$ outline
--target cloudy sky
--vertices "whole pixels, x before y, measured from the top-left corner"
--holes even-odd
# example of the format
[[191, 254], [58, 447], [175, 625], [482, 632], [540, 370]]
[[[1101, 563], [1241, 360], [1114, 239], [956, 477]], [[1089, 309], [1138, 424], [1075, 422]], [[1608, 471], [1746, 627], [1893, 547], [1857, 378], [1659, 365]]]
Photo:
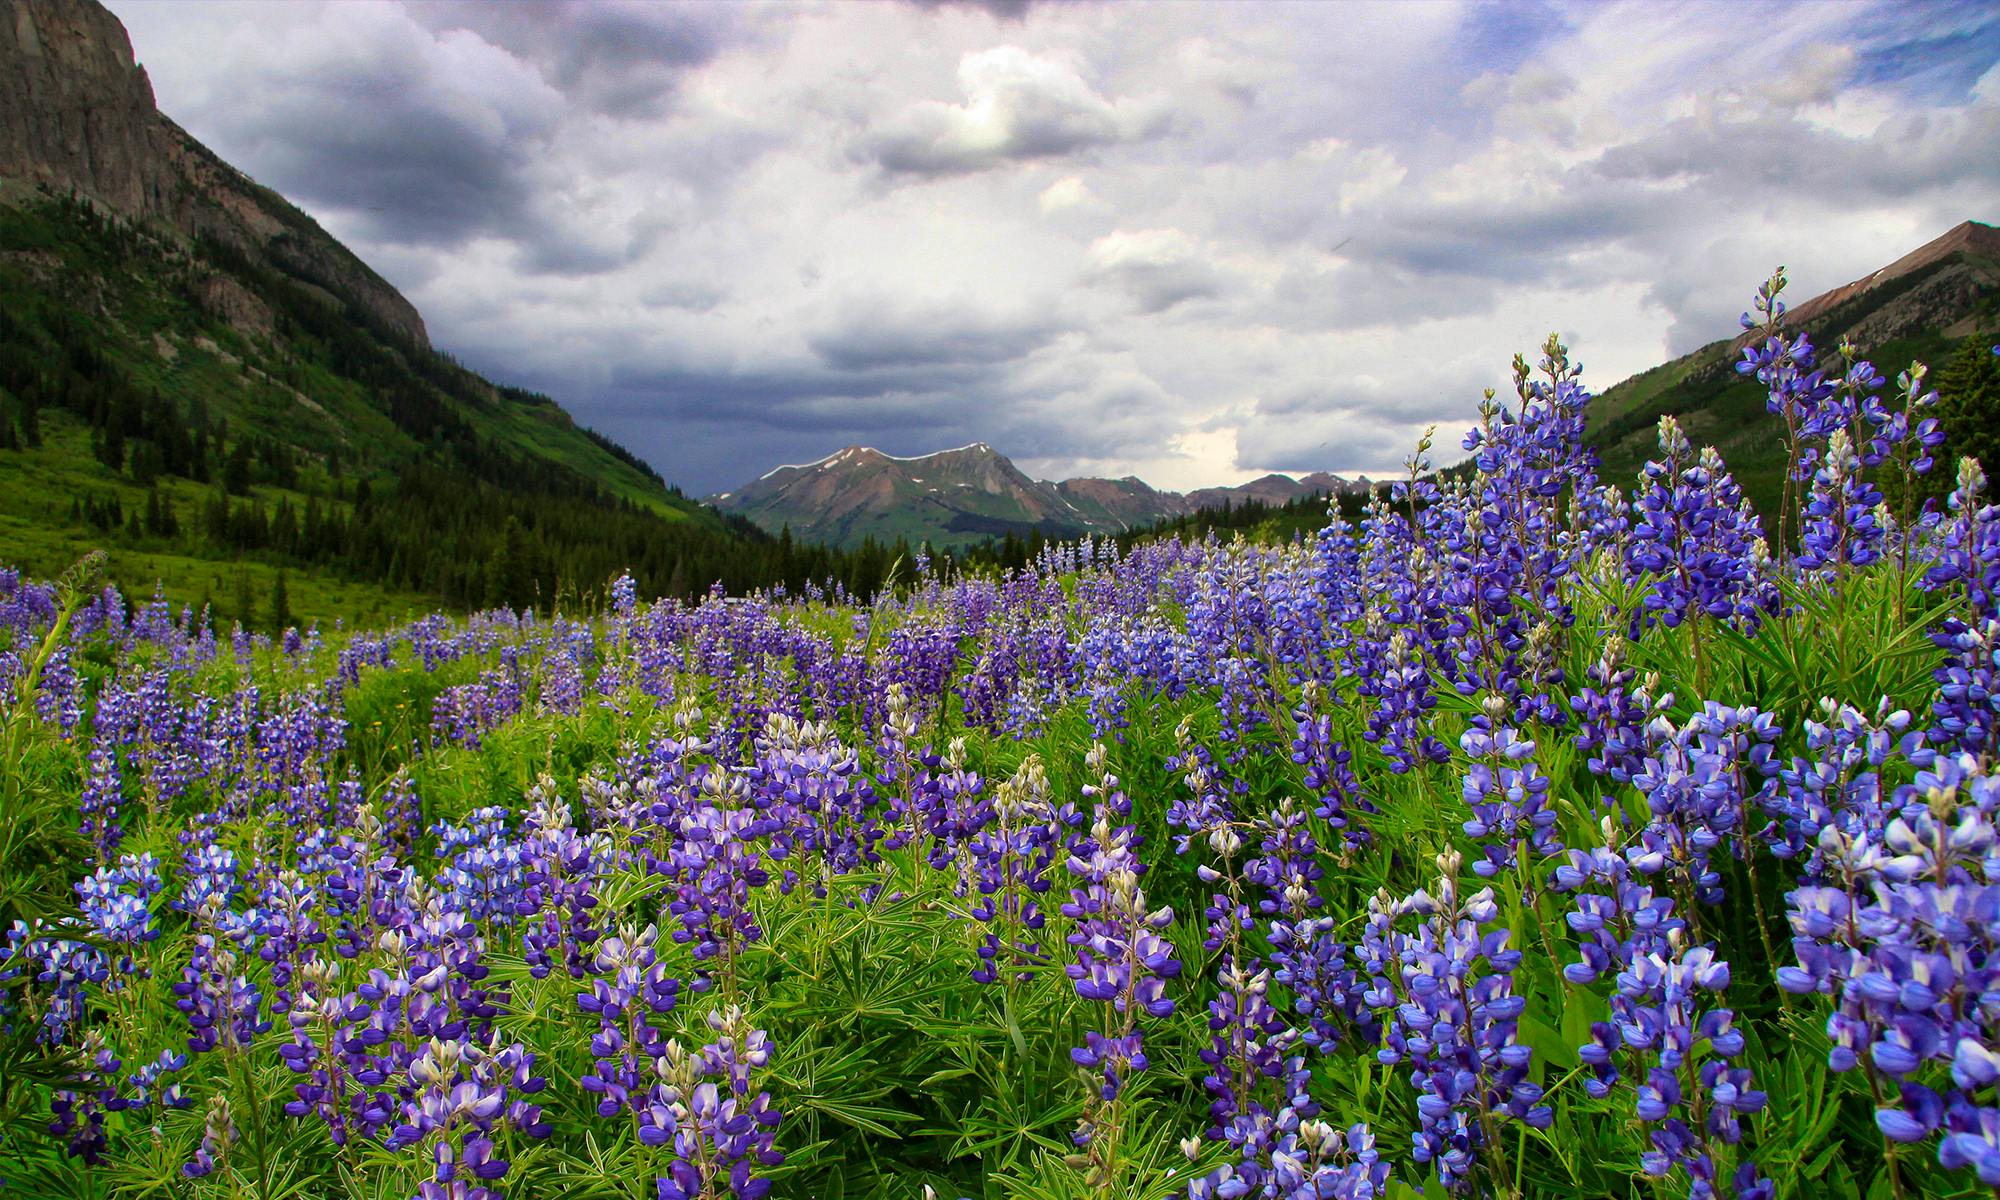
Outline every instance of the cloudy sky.
[[128, 27], [164, 110], [226, 158], [300, 204], [404, 291], [425, 315], [434, 343], [496, 378], [544, 390], [699, 495], [858, 441], [904, 455], [985, 440], [1040, 476], [1134, 473], [1168, 488], [1234, 482], [1271, 470], [1382, 471], [1400, 460], [1429, 421], [1459, 430], [1515, 353], [1561, 331], [1597, 388], [1725, 334], [1771, 266], [1788, 264], [1799, 298], [1868, 273], [1967, 218], [2000, 222], [2000, 12], [1986, 3], [1619, 4], [875, 3], [109, 2]]

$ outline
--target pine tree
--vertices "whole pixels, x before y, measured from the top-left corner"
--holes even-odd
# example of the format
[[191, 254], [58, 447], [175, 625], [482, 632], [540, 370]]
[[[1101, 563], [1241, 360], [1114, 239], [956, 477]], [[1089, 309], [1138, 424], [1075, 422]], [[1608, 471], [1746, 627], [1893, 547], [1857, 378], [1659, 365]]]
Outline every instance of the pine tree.
[[1939, 466], [1946, 480], [1955, 479], [1957, 459], [1968, 456], [1978, 458], [1989, 473], [2000, 469], [2000, 358], [1992, 354], [1993, 335], [1977, 335], [1964, 340], [1933, 382], [1939, 396], [1938, 416], [1947, 438]]
[[510, 515], [503, 529], [501, 537], [485, 567], [483, 602], [492, 607], [517, 604], [530, 592], [524, 532], [518, 518]]
[[247, 570], [238, 570], [233, 605], [233, 611], [235, 618], [248, 628], [255, 625], [254, 598], [249, 574]]
[[223, 478], [225, 490], [232, 495], [248, 495], [251, 483], [251, 468], [250, 449], [247, 442], [239, 441], [229, 454], [224, 467]]
[[270, 597], [269, 622], [271, 628], [274, 632], [286, 629], [293, 624], [288, 595], [286, 573], [281, 569], [277, 574]]

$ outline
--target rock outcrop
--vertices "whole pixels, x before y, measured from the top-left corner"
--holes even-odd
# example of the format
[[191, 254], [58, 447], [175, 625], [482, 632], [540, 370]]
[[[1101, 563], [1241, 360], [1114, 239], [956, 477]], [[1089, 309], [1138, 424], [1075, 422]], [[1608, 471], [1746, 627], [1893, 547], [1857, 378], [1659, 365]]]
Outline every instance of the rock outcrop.
[[83, 195], [122, 217], [166, 225], [184, 236], [208, 236], [283, 274], [333, 292], [397, 335], [428, 345], [421, 316], [406, 299], [299, 210], [230, 166], [157, 110], [149, 78], [137, 61], [124, 26], [95, 0], [0, 0], [0, 184]]

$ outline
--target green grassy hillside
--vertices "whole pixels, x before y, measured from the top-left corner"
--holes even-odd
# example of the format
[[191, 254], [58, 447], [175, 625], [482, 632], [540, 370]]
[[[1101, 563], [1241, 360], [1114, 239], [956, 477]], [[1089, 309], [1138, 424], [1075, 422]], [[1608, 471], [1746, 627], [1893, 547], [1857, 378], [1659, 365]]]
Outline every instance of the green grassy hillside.
[[219, 243], [108, 217], [84, 203], [14, 190], [0, 206], [0, 560], [50, 575], [91, 546], [108, 550], [113, 578], [129, 591], [215, 603], [219, 617], [269, 619], [279, 572], [286, 572], [290, 612], [302, 617], [395, 615], [416, 607], [539, 603], [596, 588], [623, 569], [662, 594], [695, 594], [719, 579], [733, 589], [826, 573], [863, 585], [869, 566], [788, 546], [684, 497], [628, 452], [577, 424], [549, 397], [493, 384], [317, 285], [306, 268], [292, 274]]
[[[1726, 339], [1610, 387], [1592, 402], [1592, 440], [1602, 455], [1605, 479], [1626, 483], [1656, 451], [1659, 417], [1675, 415], [1695, 445], [1714, 445], [1760, 511], [1775, 512], [1781, 500], [1786, 447], [1766, 408], [1767, 389], [1734, 369], [1740, 353]], [[1915, 360], [1932, 367], [1931, 387], [1941, 391], [1942, 416], [1958, 448], [1977, 440], [1985, 418], [1962, 408], [1941, 384], [1944, 370], [1967, 343], [1983, 350], [2000, 330], [2000, 261], [1960, 252], [1836, 305], [1803, 325], [1821, 351], [1821, 367], [1838, 372], [1834, 351], [1842, 336], [1854, 336], [1858, 353], [1891, 377]], [[1868, 333], [1880, 329], [1899, 330], [1898, 335], [1875, 341]]]

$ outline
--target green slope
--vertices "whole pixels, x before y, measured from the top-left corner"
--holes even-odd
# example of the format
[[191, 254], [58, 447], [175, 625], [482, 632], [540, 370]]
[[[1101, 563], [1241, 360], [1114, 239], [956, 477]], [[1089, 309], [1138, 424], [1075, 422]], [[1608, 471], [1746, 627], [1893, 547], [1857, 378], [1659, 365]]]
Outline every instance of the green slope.
[[[1675, 415], [1696, 445], [1713, 445], [1761, 512], [1774, 512], [1780, 502], [1786, 459], [1780, 426], [1767, 410], [1765, 388], [1734, 370], [1741, 353], [1726, 339], [1617, 384], [1594, 398], [1591, 439], [1603, 458], [1603, 478], [1625, 484], [1658, 452], [1657, 429], [1661, 416]], [[1974, 253], [1955, 253], [1836, 305], [1803, 324], [1821, 353], [1820, 366], [1838, 371], [1834, 350], [1843, 336], [1856, 335], [1858, 353], [1891, 380], [1915, 360], [1932, 367], [1931, 387], [1938, 386], [1939, 373], [1967, 341], [1988, 342], [2000, 328], [2000, 262]], [[1945, 395], [1942, 416], [1955, 445], [1969, 442], [1977, 432]], [[1885, 328], [1902, 331], [1896, 336], [1870, 342], [1867, 331]], [[1941, 302], [1929, 293], [1946, 293]]]
[[159, 584], [176, 601], [216, 600], [223, 616], [247, 588], [263, 611], [279, 570], [287, 571], [292, 610], [302, 616], [402, 611], [413, 605], [526, 604], [591, 591], [625, 568], [652, 594], [696, 593], [715, 581], [746, 588], [814, 569], [842, 575], [849, 563], [782, 558], [775, 540], [684, 498], [630, 454], [578, 425], [550, 398], [492, 384], [315, 283], [309, 264], [292, 271], [207, 238], [186, 239], [156, 224], [119, 221], [84, 203], [16, 188], [0, 197], [0, 561], [50, 575], [88, 546], [109, 550], [114, 580], [143, 595]]

